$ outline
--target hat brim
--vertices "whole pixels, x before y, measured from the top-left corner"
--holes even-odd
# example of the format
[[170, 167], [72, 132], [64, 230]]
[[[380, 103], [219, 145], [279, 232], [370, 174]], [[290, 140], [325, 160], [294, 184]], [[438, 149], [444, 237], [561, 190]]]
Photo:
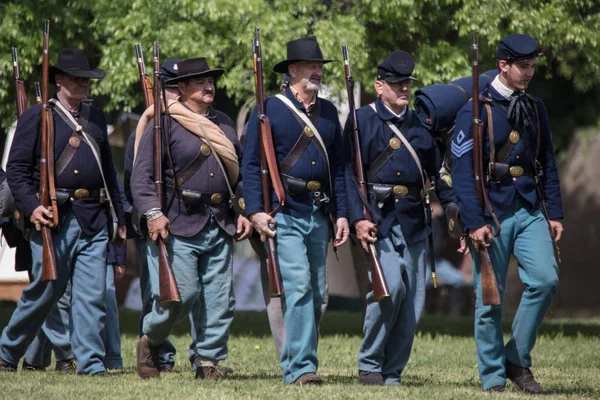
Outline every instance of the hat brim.
[[389, 83], [395, 83], [407, 80], [416, 80], [418, 79], [412, 76], [402, 76], [404, 77], [396, 76], [391, 76], [382, 79]]
[[63, 73], [71, 76], [80, 78], [97, 79], [101, 79], [105, 77], [105, 71], [101, 69], [92, 69], [90, 70], [77, 68], [69, 69], [62, 69], [56, 66], [50, 66], [49, 71], [49, 82], [55, 85], [55, 73]]
[[218, 69], [213, 69], [205, 71], [192, 73], [175, 77], [164, 81], [164, 85], [174, 85], [181, 81], [194, 77], [208, 77], [219, 78], [225, 73], [225, 69], [216, 68]]
[[304, 61], [309, 62], [321, 62], [324, 64], [332, 62], [337, 60], [321, 59], [288, 59], [290, 60], [285, 60], [278, 63], [273, 66], [272, 70], [276, 73], [287, 73], [288, 71], [288, 66], [295, 63]]

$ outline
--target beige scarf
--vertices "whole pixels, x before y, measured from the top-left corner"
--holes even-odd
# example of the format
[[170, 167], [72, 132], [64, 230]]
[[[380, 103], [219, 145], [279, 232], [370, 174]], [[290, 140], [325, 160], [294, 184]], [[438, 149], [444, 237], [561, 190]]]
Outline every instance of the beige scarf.
[[[240, 167], [238, 158], [234, 147], [232, 143], [221, 129], [207, 118], [191, 111], [178, 101], [172, 100], [168, 100], [168, 107], [169, 115], [187, 130], [199, 137], [213, 149], [225, 165], [230, 183], [233, 185], [238, 181]], [[139, 143], [146, 127], [153, 120], [154, 114], [154, 107], [150, 106], [143, 114], [140, 119], [136, 128], [135, 146], [134, 155], [134, 166], [136, 158]]]

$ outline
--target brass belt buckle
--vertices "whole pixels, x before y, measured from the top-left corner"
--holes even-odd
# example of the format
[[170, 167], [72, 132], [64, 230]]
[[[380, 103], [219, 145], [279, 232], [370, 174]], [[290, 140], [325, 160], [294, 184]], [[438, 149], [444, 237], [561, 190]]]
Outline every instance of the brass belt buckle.
[[222, 202], [223, 198], [223, 197], [220, 193], [216, 193], [211, 196], [211, 200], [210, 198], [212, 204], [219, 204]]
[[523, 175], [524, 173], [524, 171], [522, 167], [520, 166], [511, 166], [509, 169], [509, 173], [514, 177], [518, 177]]
[[406, 186], [402, 185], [397, 185], [393, 187], [393, 193], [397, 196], [406, 196], [408, 193], [408, 189]]
[[81, 188], [76, 190], [75, 189], [74, 196], [76, 199], [86, 198], [90, 196], [89, 190]]
[[321, 187], [321, 183], [318, 181], [310, 181], [308, 182], [307, 183], [307, 189], [310, 191], [315, 191], [320, 190]]

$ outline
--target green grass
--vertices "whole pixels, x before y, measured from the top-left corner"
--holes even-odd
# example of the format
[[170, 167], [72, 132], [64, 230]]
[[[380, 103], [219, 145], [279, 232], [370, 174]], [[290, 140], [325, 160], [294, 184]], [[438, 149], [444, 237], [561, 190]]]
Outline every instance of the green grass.
[[[123, 356], [126, 368], [124, 373], [112, 374], [106, 378], [94, 378], [61, 374], [54, 372], [24, 372], [0, 374], [0, 399], [71, 399], [75, 398], [98, 399], [274, 399], [281, 400], [304, 399], [355, 399], [368, 400], [402, 398], [411, 399], [468, 399], [500, 397], [504, 399], [531, 398], [520, 394], [509, 384], [507, 393], [500, 395], [486, 395], [481, 392], [478, 379], [471, 317], [425, 317], [416, 338], [411, 359], [403, 375], [403, 385], [399, 387], [363, 387], [357, 384], [357, 353], [361, 338], [361, 317], [359, 313], [327, 312], [322, 325], [322, 336], [319, 349], [320, 371], [326, 382], [322, 387], [299, 387], [283, 385], [265, 313], [237, 313], [233, 326], [228, 360], [223, 363], [235, 371], [229, 378], [216, 382], [196, 381], [190, 371], [186, 350], [190, 340], [187, 323], [179, 325], [173, 337], [177, 349], [176, 372], [151, 381], [140, 381], [135, 371], [135, 354], [137, 314], [124, 310], [121, 315]], [[600, 399], [600, 319], [583, 320], [549, 320], [541, 327], [539, 340], [534, 351], [534, 373], [549, 393], [544, 399]], [[4, 326], [10, 316], [12, 308], [0, 308], [0, 327]]]

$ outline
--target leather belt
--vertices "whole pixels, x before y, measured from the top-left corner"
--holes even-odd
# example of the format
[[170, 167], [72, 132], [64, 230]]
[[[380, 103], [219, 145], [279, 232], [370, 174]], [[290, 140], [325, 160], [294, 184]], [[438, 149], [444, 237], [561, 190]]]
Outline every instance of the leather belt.
[[92, 199], [100, 201], [106, 199], [104, 189], [88, 189], [82, 188], [76, 189], [56, 188], [57, 197], [57, 201], [59, 205], [63, 204], [68, 200], [73, 201], [81, 199]]
[[532, 169], [530, 166], [516, 165], [511, 165], [509, 164], [496, 162], [490, 165], [490, 178], [494, 181], [498, 181], [502, 180], [505, 176], [509, 175], [513, 177], [519, 177], [524, 175], [529, 176], [533, 175]]
[[326, 187], [324, 182], [314, 180], [308, 181], [298, 178], [293, 177], [285, 174], [281, 174], [282, 183], [284, 187], [290, 194], [295, 195], [299, 194], [305, 191], [315, 192], [319, 191], [323, 191]]
[[373, 195], [377, 203], [379, 208], [382, 208], [386, 200], [391, 197], [392, 194], [397, 197], [410, 196], [420, 198], [422, 188], [420, 187], [400, 185], [380, 184], [368, 183], [368, 190], [369, 194]]

